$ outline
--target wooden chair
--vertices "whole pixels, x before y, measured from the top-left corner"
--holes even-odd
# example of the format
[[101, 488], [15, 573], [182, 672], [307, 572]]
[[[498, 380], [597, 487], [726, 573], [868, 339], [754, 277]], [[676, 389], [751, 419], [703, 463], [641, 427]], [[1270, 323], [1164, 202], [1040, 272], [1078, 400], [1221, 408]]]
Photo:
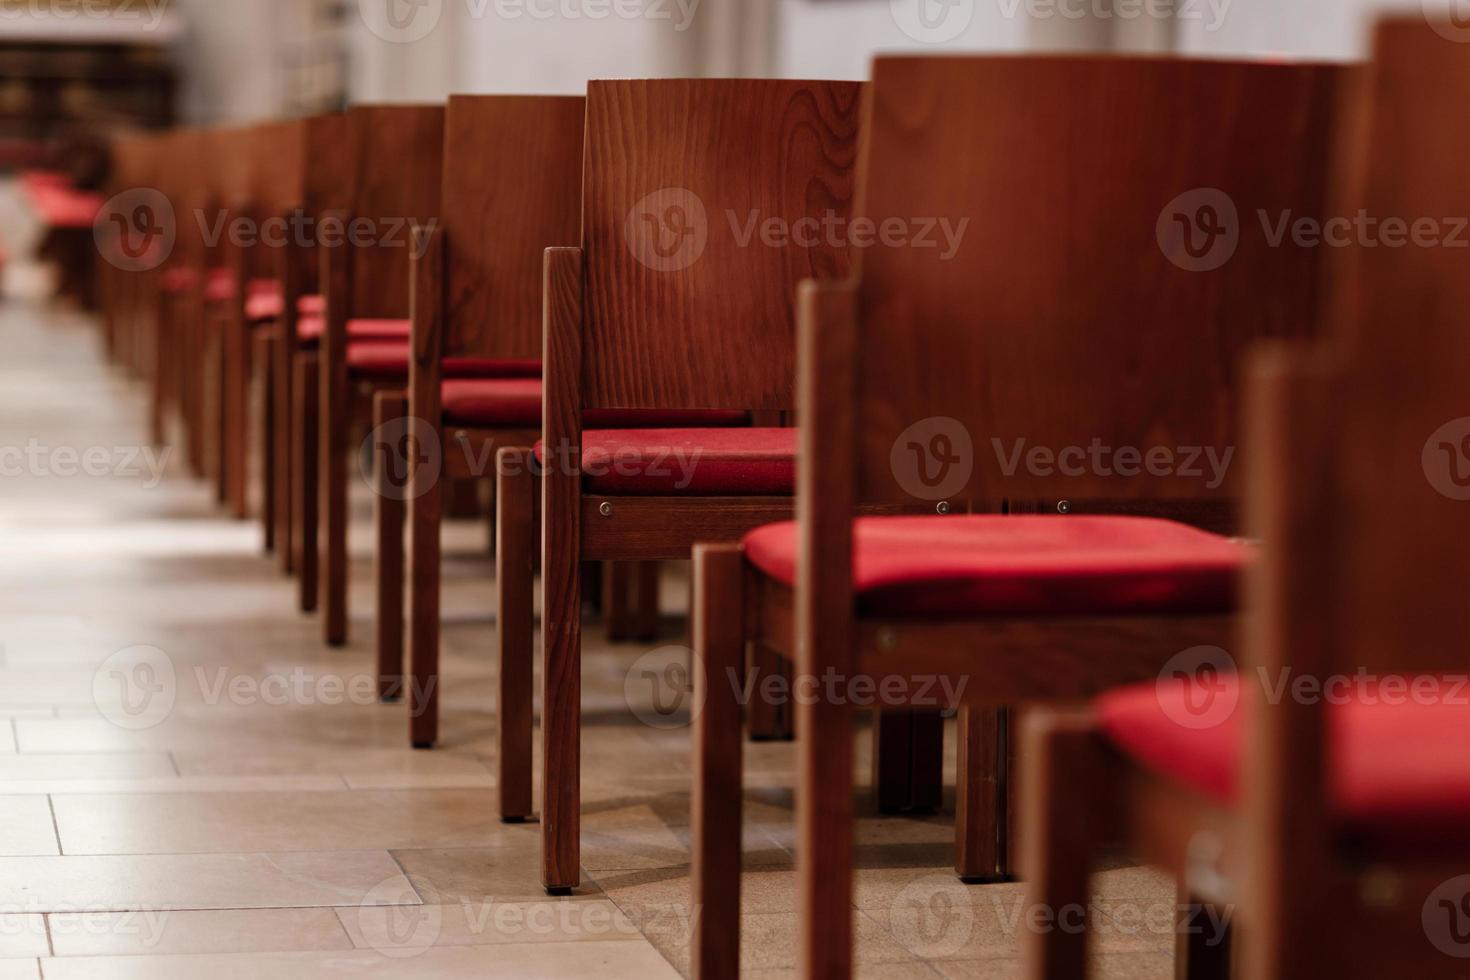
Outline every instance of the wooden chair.
[[[439, 635], [440, 531], [446, 480], [487, 478], [498, 445], [529, 447], [535, 443], [540, 404], [541, 269], [546, 246], [576, 242], [580, 223], [580, 181], [585, 100], [581, 97], [511, 96], [454, 96], [446, 108], [440, 225], [422, 230], [413, 250], [413, 355], [383, 345], [383, 368], [393, 369], [401, 357], [409, 395], [380, 391], [375, 411], [376, 522], [378, 672], [382, 697], [391, 701], [402, 695], [404, 624], [404, 520], [408, 519], [413, 547], [408, 557], [413, 682], [411, 741], [425, 748], [436, 740]], [[409, 465], [422, 451], [432, 455], [432, 470]], [[399, 440], [411, 434], [419, 445], [406, 457]], [[509, 401], [508, 414], [475, 410]], [[412, 430], [393, 423], [406, 417], [413, 419]]]
[[[840, 277], [847, 272], [847, 249], [837, 243], [773, 246], [737, 234], [751, 214], [791, 224], [849, 212], [860, 86], [854, 83], [729, 80], [595, 81], [589, 85], [581, 247], [550, 249], [545, 260], [542, 452], [544, 701], [542, 725], [544, 772], [542, 875], [548, 891], [563, 894], [579, 882], [580, 566], [584, 561], [686, 559], [695, 540], [737, 538], [745, 529], [790, 513], [795, 443], [791, 429], [584, 429], [584, 413], [599, 410], [778, 412], [792, 408], [792, 286], [803, 277]], [[531, 537], [520, 529], [531, 509], [534, 480], [527, 454], [502, 449], [497, 458], [497, 567], [503, 819], [524, 818], [530, 799]], [[669, 444], [696, 445], [703, 454], [690, 481], [676, 484], [671, 469], [647, 465]], [[584, 465], [610, 451], [631, 464], [614, 470], [598, 463], [584, 487]], [[650, 126], [650, 119], [681, 119], [678, 127]]]
[[[355, 106], [348, 112], [346, 148], [352, 159], [350, 209], [334, 215], [350, 228], [368, 228], [370, 241], [350, 235], [340, 246], [321, 241], [321, 285], [325, 303], [324, 328], [319, 349], [320, 412], [316, 470], [320, 475], [321, 522], [319, 543], [320, 583], [324, 641], [339, 646], [347, 640], [347, 580], [348, 468], [353, 420], [370, 421], [372, 394], [385, 380], [370, 363], [355, 369], [349, 364], [350, 342], [405, 338], [409, 331], [409, 262], [414, 226], [438, 223], [445, 111], [443, 106]], [[395, 373], [386, 383], [401, 389], [408, 364], [403, 361], [403, 374]]]
[[[853, 692], [882, 691], [885, 706], [948, 684], [960, 702], [959, 763], [997, 751], [975, 711], [1103, 689], [1111, 679], [1152, 677], [1175, 651], [1227, 637], [1246, 546], [1190, 524], [1231, 528], [1236, 471], [1165, 467], [1149, 449], [1210, 448], [1219, 460], [1235, 444], [1236, 356], [1253, 339], [1310, 333], [1318, 322], [1317, 250], [1270, 244], [1255, 225], [1257, 209], [1319, 217], [1338, 69], [1156, 60], [1033, 58], [878, 58], [868, 96], [857, 215], [895, 231], [861, 253], [855, 283], [805, 283], [799, 302], [801, 455], [796, 522], [758, 528], [739, 544], [703, 545], [695, 551], [695, 786], [692, 807], [695, 973], [706, 979], [738, 971], [742, 801], [738, 694], [727, 678], [754, 640], [796, 660], [798, 745], [797, 846], [803, 976], [836, 978], [852, 972]], [[981, 879], [1007, 864], [1000, 837], [974, 816], [994, 810], [995, 783], [971, 780], [957, 787], [957, 871]], [[1080, 465], [1071, 451], [1044, 467], [1025, 451], [1091, 445], [1135, 448], [1121, 468]], [[1176, 226], [1219, 216], [1227, 198], [1240, 214], [1232, 255], [1210, 251], [1233, 241], [1179, 237]], [[929, 515], [856, 518], [859, 507], [924, 503]], [[951, 252], [917, 236], [948, 218]]]
[[[1217, 974], [1273, 980], [1300, 977], [1463, 977], [1470, 945], [1462, 918], [1470, 888], [1464, 876], [1470, 776], [1460, 750], [1470, 736], [1465, 649], [1470, 623], [1463, 585], [1470, 572], [1470, 518], [1461, 477], [1470, 357], [1470, 279], [1452, 242], [1470, 201], [1459, 162], [1470, 144], [1458, 123], [1470, 85], [1470, 54], [1416, 19], [1381, 26], [1362, 115], [1371, 136], [1343, 160], [1346, 216], [1362, 208], [1385, 222], [1346, 256], [1333, 285], [1335, 330], [1330, 342], [1264, 351], [1254, 364], [1245, 434], [1251, 445], [1247, 526], [1264, 544], [1248, 579], [1247, 608], [1233, 653], [1239, 674], [1184, 673], [1108, 693], [1087, 710], [1038, 712], [1028, 723], [1025, 863], [1032, 903], [1088, 908], [1088, 874], [1100, 843], [1120, 840], [1177, 876], [1186, 902], [1231, 906], [1235, 948], [1182, 946], [1181, 964], [1213, 960]], [[1084, 977], [1087, 929], [1028, 934], [1028, 977]], [[1393, 218], [1406, 224], [1402, 247], [1385, 247]], [[1428, 221], [1430, 241], [1407, 237]]]
[[[155, 267], [162, 262], [161, 252], [155, 251], [153, 255], [129, 254], [152, 244], [140, 236], [123, 239], [124, 230], [118, 228], [110, 214], [103, 214], [97, 219], [103, 222], [102, 259], [96, 264], [104, 341], [110, 360], [123, 363], [151, 383], [150, 432], [154, 442], [163, 442], [159, 380], [154, 370], [155, 325], [158, 312], [158, 277]], [[164, 135], [131, 134], [114, 140], [111, 145], [112, 165], [105, 194], [109, 199], [120, 194], [124, 202], [140, 196], [137, 192], [157, 189], [162, 170]], [[132, 215], [118, 214], [124, 221]]]

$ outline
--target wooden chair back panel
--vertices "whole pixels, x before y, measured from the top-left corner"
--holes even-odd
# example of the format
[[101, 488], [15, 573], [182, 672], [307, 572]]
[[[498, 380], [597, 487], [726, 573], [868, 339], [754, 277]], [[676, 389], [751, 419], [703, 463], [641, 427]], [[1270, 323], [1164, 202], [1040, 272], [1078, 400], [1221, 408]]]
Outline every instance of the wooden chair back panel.
[[299, 264], [298, 274], [304, 294], [319, 292], [320, 260], [316, 245], [320, 232], [318, 222], [327, 211], [351, 209], [352, 203], [353, 156], [347, 115], [343, 112], [309, 117], [301, 122], [300, 141], [301, 196], [295, 203], [311, 221], [301, 239], [301, 248], [293, 248], [293, 255]]
[[354, 157], [351, 210], [354, 222], [370, 221], [373, 244], [354, 248], [354, 269], [349, 311], [351, 317], [407, 317], [409, 309], [409, 255], [412, 225], [437, 221], [440, 212], [445, 107], [441, 106], [395, 105], [354, 107], [349, 111], [350, 147]]
[[[658, 81], [596, 81], [589, 84], [583, 206], [586, 304], [583, 356], [583, 405], [590, 407], [785, 409], [793, 408], [795, 287], [802, 278], [841, 278], [850, 271], [846, 243], [820, 230], [843, 222], [850, 215], [861, 85], [848, 82], [752, 80], [662, 80]], [[768, 245], [760, 226], [770, 221], [803, 241]]]
[[257, 128], [255, 144], [256, 152], [254, 199], [261, 214], [265, 217], [281, 215], [303, 204], [305, 196], [304, 151], [303, 141], [304, 124], [298, 120], [265, 123]]
[[210, 163], [211, 197], [216, 206], [227, 209], [239, 209], [250, 204], [255, 183], [254, 167], [256, 159], [254, 126], [209, 129], [206, 136]]
[[539, 360], [542, 346], [542, 274], [545, 247], [574, 245], [580, 238], [580, 195], [585, 106], [584, 97], [510, 96], [454, 96], [449, 99], [445, 120], [442, 222], [448, 243], [444, 355]]
[[[1470, 134], [1459, 124], [1470, 89], [1470, 50], [1448, 42], [1419, 19], [1386, 22], [1379, 31], [1367, 107], [1371, 128], [1361, 206], [1379, 222], [1374, 245], [1365, 240], [1354, 251], [1354, 275], [1336, 284], [1351, 295], [1343, 304], [1346, 359], [1339, 414], [1321, 437], [1331, 443], [1338, 463], [1336, 518], [1341, 537], [1332, 544], [1340, 576], [1335, 605], [1344, 622], [1335, 651], [1341, 671], [1365, 665], [1378, 671], [1465, 670], [1470, 663], [1470, 602], [1465, 601], [1470, 574], [1470, 253], [1470, 188], [1462, 165], [1470, 151]], [[1394, 220], [1409, 230], [1401, 247], [1387, 247]]]
[[194, 127], [174, 131], [165, 137], [161, 175], [165, 195], [173, 208], [176, 238], [172, 263], [196, 268], [204, 261], [205, 239], [200, 226], [201, 216], [206, 216], [211, 204], [211, 187], [207, 172], [212, 163], [207, 133]]
[[1262, 222], [1321, 218], [1340, 68], [1112, 58], [879, 58], [875, 64], [858, 214], [873, 221], [878, 241], [860, 254], [857, 451], [858, 499], [868, 502], [910, 502], [927, 493], [991, 510], [1007, 500], [1183, 501], [1235, 497], [1239, 363], [1244, 347], [1261, 338], [1309, 335], [1319, 326], [1320, 248], [1300, 247]]

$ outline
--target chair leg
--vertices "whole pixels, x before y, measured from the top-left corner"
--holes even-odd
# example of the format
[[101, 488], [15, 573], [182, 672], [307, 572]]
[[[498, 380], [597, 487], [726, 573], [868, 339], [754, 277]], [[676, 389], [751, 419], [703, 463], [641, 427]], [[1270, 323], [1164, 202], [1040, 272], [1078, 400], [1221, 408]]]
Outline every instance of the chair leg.
[[[401, 699], [403, 682], [405, 531], [405, 474], [393, 471], [405, 462], [399, 445], [376, 443], [373, 447], [374, 473], [374, 514], [376, 530], [375, 567], [376, 591], [376, 631], [378, 693], [381, 701], [392, 702]], [[374, 395], [374, 436], [386, 437], [396, 442], [407, 429], [399, 429], [407, 415], [408, 403], [405, 393], [384, 391]]]
[[[348, 631], [347, 606], [348, 465], [350, 413], [343, 403], [351, 397], [343, 376], [332, 380], [343, 382], [328, 391], [328, 378], [322, 377], [317, 463], [320, 476], [320, 563], [319, 568], [322, 610], [323, 641], [332, 647], [346, 644]], [[332, 368], [323, 367], [323, 375]]]
[[631, 626], [633, 638], [641, 642], [651, 642], [657, 638], [659, 629], [659, 562], [646, 560], [633, 562], [634, 600]]
[[230, 516], [242, 521], [248, 516], [247, 479], [249, 444], [248, 403], [251, 353], [246, 324], [237, 310], [222, 317], [221, 396], [221, 477], [225, 499]]
[[497, 752], [499, 805], [502, 822], [521, 822], [533, 813], [533, 670], [534, 508], [535, 478], [529, 467], [532, 459], [529, 450], [506, 448], [497, 453], [495, 505], [497, 644], [499, 697], [497, 704]]
[[[565, 513], [546, 486], [554, 481], [549, 469], [543, 480], [543, 539], [545, 543], [542, 570], [543, 598], [542, 628], [544, 657], [542, 733], [543, 757], [542, 856], [543, 884], [550, 895], [567, 895], [579, 884], [580, 778], [581, 617], [579, 550], [575, 525], [570, 528], [558, 519]], [[566, 482], [559, 475], [555, 482]]]
[[166, 299], [161, 299], [155, 311], [154, 320], [153, 375], [149, 416], [151, 441], [156, 445], [164, 445], [167, 435], [166, 417], [168, 405], [173, 392], [169, 383], [172, 375], [169, 364], [169, 352], [172, 347], [168, 329], [168, 315], [171, 305]]
[[261, 505], [261, 517], [264, 550], [268, 553], [275, 552], [277, 539], [276, 500], [274, 492], [278, 463], [274, 438], [276, 401], [275, 396], [275, 338], [268, 332], [262, 331], [256, 336], [253, 363], [259, 371], [259, 384], [255, 403], [258, 414], [254, 430], [261, 457], [258, 488]]
[[1181, 884], [1177, 906], [1179, 920], [1176, 935], [1175, 963], [1177, 980], [1230, 980], [1232, 965], [1230, 935], [1226, 921], [1218, 907], [1200, 901]]
[[[276, 550], [281, 572], [290, 575], [296, 572], [298, 553], [293, 546], [296, 502], [293, 496], [293, 474], [296, 470], [292, 447], [293, 420], [295, 416], [293, 401], [294, 376], [293, 365], [294, 354], [283, 335], [278, 337], [273, 369], [274, 423], [264, 438], [273, 446], [276, 463], [274, 484], [269, 491], [274, 499], [275, 537], [282, 545]], [[286, 327], [284, 320], [277, 320], [277, 328], [283, 331]]]
[[739, 974], [742, 849], [742, 741], [739, 694], [728, 678], [738, 677], [744, 666], [743, 557], [738, 544], [695, 546], [693, 611], [695, 706], [691, 816], [693, 906], [696, 910], [690, 965], [695, 980], [736, 980]]
[[1000, 817], [1004, 797], [998, 777], [998, 763], [1002, 750], [1000, 720], [997, 711], [965, 705], [960, 709], [957, 720], [958, 747], [956, 771], [956, 846], [955, 869], [961, 880], [972, 883], [1002, 880], [1007, 876], [1009, 863], [1003, 850]]
[[293, 417], [291, 421], [293, 510], [294, 514], [292, 543], [298, 575], [299, 607], [304, 613], [316, 610], [318, 595], [318, 530], [317, 526], [318, 490], [317, 482], [319, 393], [318, 388], [319, 363], [316, 352], [298, 353], [295, 363]]
[[[753, 741], [789, 740], [793, 733], [789, 700], [774, 700], [752, 695], [746, 710], [746, 727], [748, 735]], [[748, 670], [752, 676], [750, 686], [753, 692], [759, 692], [768, 678], [783, 677], [786, 682], [785, 690], [790, 690], [791, 672], [790, 663], [775, 650], [754, 641], [748, 648]]]
[[[408, 506], [408, 565], [409, 587], [408, 648], [410, 673], [406, 695], [410, 710], [410, 741], [414, 748], [432, 749], [438, 738], [441, 560], [441, 526], [444, 501], [444, 477], [420, 485], [416, 476]], [[416, 468], [422, 453], [417, 447], [410, 447], [410, 465]]]
[[1072, 980], [1086, 976], [1090, 904], [1089, 879], [1098, 847], [1111, 833], [1113, 811], [1109, 795], [1113, 784], [1104, 747], [1088, 714], [1038, 710], [1026, 718], [1022, 797], [1023, 815], [1022, 870], [1027, 883], [1026, 907], [1045, 909], [1052, 923], [1066, 923], [1068, 928], [1026, 929], [1023, 948], [1026, 980]]
[[609, 642], [625, 642], [632, 638], [633, 628], [631, 610], [633, 599], [632, 562], [610, 561], [603, 563], [603, 587], [602, 592], [605, 628]]

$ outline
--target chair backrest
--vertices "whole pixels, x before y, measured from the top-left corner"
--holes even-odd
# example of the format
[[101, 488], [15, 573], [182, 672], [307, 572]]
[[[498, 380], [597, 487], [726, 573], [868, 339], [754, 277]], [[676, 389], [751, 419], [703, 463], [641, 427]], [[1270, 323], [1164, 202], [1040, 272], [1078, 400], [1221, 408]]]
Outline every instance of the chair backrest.
[[579, 241], [581, 212], [580, 190], [586, 100], [579, 96], [452, 96], [446, 105], [441, 218], [447, 239], [443, 355], [517, 359], [540, 359], [542, 340], [542, 271], [546, 247], [571, 245]]
[[1093, 503], [1224, 502], [1240, 493], [1235, 459], [1239, 363], [1244, 347], [1259, 339], [1310, 334], [1319, 326], [1321, 248], [1303, 247], [1279, 223], [1321, 219], [1340, 67], [1092, 57], [892, 57], [875, 61], [865, 132], [858, 210], [876, 242], [858, 256], [856, 493], [860, 503], [947, 501], [960, 510], [1032, 509], [1065, 500], [1080, 511]]
[[172, 208], [176, 234], [174, 250], [168, 262], [184, 267], [199, 268], [205, 261], [205, 238], [199, 221], [206, 217], [211, 205], [209, 169], [211, 162], [207, 132], [197, 128], [182, 128], [165, 135], [162, 150], [163, 160], [160, 166], [160, 184]]
[[590, 82], [583, 194], [584, 328], [582, 354], [582, 407], [788, 409], [794, 405], [794, 286], [804, 278], [840, 278], [849, 272], [846, 243], [824, 232], [850, 214], [861, 86], [852, 82], [676, 79]]
[[371, 244], [353, 245], [353, 275], [349, 317], [407, 317], [409, 309], [409, 258], [412, 225], [439, 221], [445, 107], [439, 106], [399, 105], [354, 106], [347, 114], [348, 140], [345, 150], [353, 156], [350, 209], [353, 221], [366, 229]]

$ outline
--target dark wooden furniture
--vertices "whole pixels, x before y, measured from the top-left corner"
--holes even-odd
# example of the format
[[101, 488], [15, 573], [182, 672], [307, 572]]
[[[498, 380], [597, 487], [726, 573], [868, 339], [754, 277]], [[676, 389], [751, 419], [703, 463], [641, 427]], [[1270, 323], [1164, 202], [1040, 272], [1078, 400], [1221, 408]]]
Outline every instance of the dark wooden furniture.
[[[861, 253], [855, 283], [806, 283], [800, 303], [801, 464], [797, 523], [762, 528], [738, 543], [696, 549], [696, 721], [693, 904], [700, 909], [692, 964], [701, 978], [734, 976], [738, 966], [741, 766], [737, 701], [725, 672], [739, 669], [746, 644], [756, 640], [795, 658], [798, 684], [816, 684], [817, 696], [798, 700], [798, 859], [803, 975], [832, 978], [851, 973], [853, 703], [842, 680], [863, 677], [901, 697], [943, 677], [959, 692], [961, 757], [995, 750], [974, 710], [1069, 696], [1152, 674], [1177, 650], [1228, 636], [1242, 544], [1158, 516], [1229, 528], [1238, 484], [1233, 465], [1214, 480], [1178, 466], [1142, 468], [1142, 454], [1154, 447], [1234, 448], [1238, 354], [1254, 339], [1310, 333], [1318, 321], [1317, 249], [1271, 245], [1248, 220], [1259, 209], [1320, 217], [1337, 68], [1091, 58], [879, 58], [866, 113], [857, 215], [916, 234], [942, 217], [964, 230], [951, 253], [897, 233]], [[1204, 220], [1188, 193], [1217, 187], [1243, 216], [1233, 254], [1208, 268], [1187, 268], [1218, 254], [1170, 234], [1177, 223]], [[960, 786], [957, 869], [968, 878], [1008, 865], [996, 835], [978, 836], [970, 814], [992, 808], [994, 784]], [[1056, 468], [1006, 463], [1015, 439], [1059, 453], [1067, 447], [1136, 447], [1140, 466]], [[861, 505], [924, 503], [930, 516], [853, 519]]]
[[[1467, 146], [1457, 120], [1470, 87], [1470, 56], [1417, 19], [1381, 26], [1360, 119], [1370, 139], [1343, 141], [1340, 213], [1429, 220], [1433, 231], [1396, 249], [1362, 238], [1337, 257], [1331, 337], [1319, 345], [1278, 346], [1255, 360], [1245, 430], [1251, 445], [1247, 526], [1264, 544], [1249, 581], [1247, 614], [1229, 650], [1240, 674], [1167, 676], [1136, 689], [1110, 692], [1087, 710], [1039, 712], [1028, 724], [1025, 864], [1032, 899], [1052, 906], [1086, 899], [1088, 875], [1100, 844], [1118, 841], [1179, 877], [1186, 904], [1231, 906], [1235, 947], [1181, 943], [1179, 962], [1264, 980], [1300, 977], [1463, 976], [1467, 776], [1458, 749], [1470, 735], [1470, 708], [1463, 695], [1470, 612], [1464, 600], [1470, 518], [1460, 485], [1469, 348], [1470, 282], [1438, 216], [1465, 214], [1470, 200], [1458, 162]], [[1084, 977], [1087, 929], [1028, 936], [1028, 977]], [[1272, 694], [1274, 680], [1288, 674], [1297, 693]]]

